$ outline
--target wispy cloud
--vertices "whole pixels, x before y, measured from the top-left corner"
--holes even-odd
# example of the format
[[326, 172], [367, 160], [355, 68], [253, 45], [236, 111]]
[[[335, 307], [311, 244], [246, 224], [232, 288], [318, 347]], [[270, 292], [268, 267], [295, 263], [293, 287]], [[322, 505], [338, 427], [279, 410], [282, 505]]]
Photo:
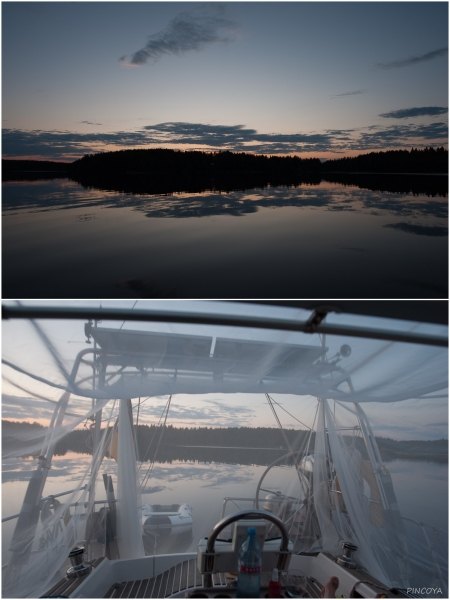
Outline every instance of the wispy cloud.
[[383, 63], [377, 63], [377, 67], [381, 69], [388, 69], [401, 68], [433, 60], [448, 55], [448, 48], [444, 47], [424, 54], [418, 55]]
[[336, 98], [348, 96], [357, 95], [367, 93], [367, 90], [363, 90], [365, 89], [361, 90], [357, 90], [343, 93], [331, 96], [331, 98]]
[[77, 123], [83, 124], [85, 124], [97, 126], [103, 125], [101, 123], [91, 122], [86, 120], [84, 121], [80, 121]]
[[380, 114], [379, 116], [385, 118], [391, 118], [402, 119], [415, 117], [420, 116], [435, 116], [445, 114], [449, 112], [447, 107], [435, 107], [419, 107], [404, 109], [402, 109]]
[[[190, 51], [198, 51], [211, 44], [219, 42], [227, 42], [233, 39], [230, 30], [234, 28], [235, 24], [224, 17], [224, 6], [217, 4], [198, 8], [192, 11], [181, 13], [171, 21], [165, 29], [149, 37], [147, 42], [143, 48], [133, 53], [129, 61], [125, 55], [118, 59], [132, 66], [139, 66], [149, 62], [155, 62], [165, 55], [174, 55], [179, 56]], [[224, 35], [223, 30], [229, 31]]]

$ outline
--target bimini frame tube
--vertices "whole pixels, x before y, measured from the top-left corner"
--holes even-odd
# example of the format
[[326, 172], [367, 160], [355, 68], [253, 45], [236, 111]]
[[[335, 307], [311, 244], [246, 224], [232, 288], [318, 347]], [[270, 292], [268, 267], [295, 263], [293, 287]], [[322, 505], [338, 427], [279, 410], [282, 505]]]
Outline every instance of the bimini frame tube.
[[[19, 575], [19, 569], [28, 562], [31, 551], [40, 514], [42, 492], [47, 478], [55, 448], [55, 444], [51, 438], [44, 443], [41, 454], [38, 458], [38, 464], [30, 479], [11, 540], [10, 550], [12, 554], [6, 577], [15, 577]], [[70, 398], [70, 392], [64, 392], [56, 405], [51, 421], [51, 427], [58, 427], [62, 423]], [[82, 359], [86, 354], [99, 352], [91, 348], [80, 350], [74, 362], [69, 380], [69, 384], [73, 385]]]
[[449, 342], [447, 336], [418, 333], [414, 331], [400, 331], [392, 329], [377, 329], [370, 327], [343, 325], [326, 323], [323, 317], [329, 312], [341, 312], [339, 307], [323, 307], [319, 306], [313, 310], [309, 320], [300, 320], [293, 318], [285, 318], [249, 315], [203, 314], [199, 312], [155, 309], [140, 310], [136, 309], [132, 310], [116, 308], [111, 309], [91, 307], [87, 308], [73, 307], [19, 306], [2, 304], [2, 318], [69, 319], [127, 320], [132, 321], [163, 322], [228, 326], [272, 330], [339, 335], [344, 335], [348, 337], [363, 337], [369, 339], [373, 339], [447, 347]]

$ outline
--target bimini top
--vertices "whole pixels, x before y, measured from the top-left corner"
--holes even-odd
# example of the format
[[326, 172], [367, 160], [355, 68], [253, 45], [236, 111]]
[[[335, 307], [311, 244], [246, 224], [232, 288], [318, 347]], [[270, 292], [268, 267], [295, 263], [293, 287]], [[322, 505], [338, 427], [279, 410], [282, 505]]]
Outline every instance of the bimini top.
[[92, 337], [99, 347], [98, 358], [105, 370], [110, 372], [112, 368], [120, 369], [121, 375], [105, 385], [104, 389], [108, 395], [135, 397], [145, 395], [160, 395], [170, 393], [250, 392], [262, 391], [299, 393], [305, 386], [305, 381], [312, 381], [335, 370], [336, 362], [319, 361], [327, 352], [327, 347], [257, 341], [250, 339], [148, 332], [144, 331], [108, 329], [86, 325], [85, 332]]
[[[395, 402], [412, 398], [423, 398], [446, 389], [448, 357], [446, 344], [447, 328], [442, 325], [414, 323], [349, 315], [339, 315], [280, 307], [232, 303], [213, 303], [180, 301], [144, 303], [145, 309], [114, 311], [108, 303], [101, 308], [64, 305], [57, 307], [20, 307], [17, 315], [46, 317], [40, 320], [4, 320], [4, 365], [9, 384], [17, 382], [34, 392], [36, 386], [50, 388], [87, 398], [108, 399], [123, 399], [172, 394], [241, 393], [288, 393], [351, 402]], [[96, 319], [84, 324], [76, 319], [81, 316]], [[52, 321], [49, 316], [64, 319]]]

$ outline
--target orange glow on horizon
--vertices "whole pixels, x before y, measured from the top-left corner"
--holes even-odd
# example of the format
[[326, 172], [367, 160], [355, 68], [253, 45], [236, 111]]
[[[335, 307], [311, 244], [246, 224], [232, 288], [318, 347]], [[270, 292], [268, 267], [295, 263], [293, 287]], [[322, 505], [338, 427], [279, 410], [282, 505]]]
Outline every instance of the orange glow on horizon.
[[[130, 150], [163, 149], [177, 150], [182, 152], [195, 151], [210, 153], [224, 152], [228, 151], [236, 153], [241, 153], [270, 156], [296, 156], [303, 159], [314, 158], [329, 160], [345, 158], [351, 158], [368, 154], [375, 152], [382, 152], [402, 150], [410, 150], [412, 147], [423, 148], [413, 143], [406, 148], [404, 147], [374, 148], [369, 150], [351, 150], [340, 152], [327, 151], [323, 152], [309, 152], [273, 153], [269, 152], [261, 153], [239, 149], [235, 150], [226, 148], [210, 147], [198, 145], [179, 144], [170, 143], [166, 144], [150, 144], [147, 146], [128, 146], [120, 147], [111, 144], [102, 146], [102, 148], [86, 150], [84, 154], [92, 154]], [[51, 157], [36, 154], [32, 155], [16, 156], [2, 155], [2, 160], [32, 160], [41, 161], [60, 162], [69, 164], [83, 157], [81, 155], [67, 154], [60, 157]], [[429, 146], [436, 147], [443, 147], [448, 150], [448, 143], [442, 143], [434, 144], [430, 143]]]

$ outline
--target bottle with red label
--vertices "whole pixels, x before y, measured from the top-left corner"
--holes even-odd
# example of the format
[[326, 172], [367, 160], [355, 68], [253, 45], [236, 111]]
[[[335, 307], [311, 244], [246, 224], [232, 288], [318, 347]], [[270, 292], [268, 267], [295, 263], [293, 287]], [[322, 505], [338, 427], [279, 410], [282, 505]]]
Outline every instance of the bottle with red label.
[[260, 581], [262, 557], [261, 548], [256, 539], [256, 529], [253, 527], [248, 527], [248, 536], [241, 548], [238, 559], [238, 574], [236, 594], [236, 598], [260, 598]]
[[281, 598], [281, 585], [279, 579], [278, 569], [274, 568], [272, 573], [272, 577], [269, 583], [268, 592], [268, 598]]

